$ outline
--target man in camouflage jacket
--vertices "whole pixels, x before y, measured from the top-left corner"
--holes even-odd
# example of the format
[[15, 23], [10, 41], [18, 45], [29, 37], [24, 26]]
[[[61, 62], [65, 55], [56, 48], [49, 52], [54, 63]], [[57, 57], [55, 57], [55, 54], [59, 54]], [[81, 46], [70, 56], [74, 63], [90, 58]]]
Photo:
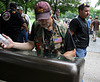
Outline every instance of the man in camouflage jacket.
[[43, 56], [50, 55], [48, 56], [54, 55], [58, 56], [59, 55], [64, 55], [66, 57], [74, 56], [75, 58], [75, 47], [70, 33], [68, 29], [62, 24], [57, 21], [52, 19], [51, 10], [50, 6], [47, 2], [41, 1], [36, 4], [35, 9], [36, 20], [33, 24], [31, 33], [30, 37], [29, 42], [25, 43], [19, 43], [13, 42], [10, 38], [3, 34], [3, 36], [9, 40], [10, 42], [10, 44], [6, 47], [3, 46], [5, 45], [0, 45], [4, 48], [14, 48], [24, 50], [31, 50], [35, 47], [37, 51], [37, 55], [45, 55]]

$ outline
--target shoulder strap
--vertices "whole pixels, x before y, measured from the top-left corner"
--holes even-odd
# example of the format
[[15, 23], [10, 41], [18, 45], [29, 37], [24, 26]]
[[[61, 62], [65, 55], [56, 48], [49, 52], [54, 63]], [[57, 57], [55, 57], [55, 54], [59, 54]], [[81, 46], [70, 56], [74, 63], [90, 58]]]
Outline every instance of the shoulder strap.
[[56, 23], [58, 30], [60, 34], [63, 39], [65, 38], [65, 35], [67, 31], [67, 29], [61, 22], [54, 20], [55, 24]]
[[[78, 21], [82, 24], [81, 20], [82, 22], [82, 19], [78, 17], [79, 18], [75, 18], [79, 20]], [[86, 21], [85, 19], [85, 21], [88, 27], [88, 23]]]

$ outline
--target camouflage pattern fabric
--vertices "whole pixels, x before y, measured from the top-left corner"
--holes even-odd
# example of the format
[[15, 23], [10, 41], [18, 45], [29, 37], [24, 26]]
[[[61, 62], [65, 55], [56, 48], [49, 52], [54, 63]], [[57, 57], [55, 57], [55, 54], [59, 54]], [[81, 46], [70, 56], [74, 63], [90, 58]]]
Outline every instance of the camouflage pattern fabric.
[[52, 34], [50, 38], [50, 42], [48, 44], [44, 39], [44, 29], [39, 25], [37, 21], [34, 22], [34, 41], [36, 46], [37, 54], [38, 55], [43, 54], [44, 56], [46, 50], [46, 54], [51, 55], [56, 55], [54, 56], [60, 55], [64, 53], [64, 40], [67, 29], [63, 24], [58, 22], [59, 21], [53, 20], [53, 28], [55, 29], [52, 30]]
[[54, 15], [51, 17], [55, 20], [59, 21], [60, 23], [60, 19], [55, 15]]

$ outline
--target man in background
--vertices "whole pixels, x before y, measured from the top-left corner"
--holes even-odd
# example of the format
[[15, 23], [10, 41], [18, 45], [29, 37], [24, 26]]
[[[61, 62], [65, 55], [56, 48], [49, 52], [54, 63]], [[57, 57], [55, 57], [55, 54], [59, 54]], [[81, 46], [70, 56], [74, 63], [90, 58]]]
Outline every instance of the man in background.
[[55, 12], [55, 14], [51, 17], [54, 19], [58, 21], [60, 21], [59, 17], [60, 13], [60, 9], [56, 9]]
[[91, 27], [92, 20], [91, 22], [92, 16], [89, 16], [89, 19], [87, 21], [89, 29], [89, 34], [92, 34], [92, 25]]
[[99, 23], [98, 18], [98, 16], [95, 16], [95, 18], [93, 22], [92, 21], [93, 29], [93, 40], [94, 38], [93, 42], [96, 42], [96, 38], [98, 34], [99, 30], [100, 21]]
[[49, 3], [48, 3], [44, 1], [41, 1], [37, 3], [34, 10], [35, 10], [35, 12], [36, 22], [35, 20], [32, 26], [32, 29], [31, 34], [29, 40], [29, 42], [25, 43], [23, 43], [13, 42], [10, 38], [3, 34], [2, 34], [10, 43], [6, 48], [4, 45], [4, 43], [3, 45], [1, 41], [1, 47], [8, 49], [10, 48], [14, 48], [22, 50], [31, 50], [35, 47], [36, 47], [37, 55], [40, 56], [38, 55], [49, 56], [57, 56], [62, 55], [66, 57], [66, 58], [73, 57], [71, 56], [75, 57], [76, 55], [75, 46], [70, 33], [68, 29], [61, 23], [59, 23], [59, 22], [52, 19], [51, 7], [50, 7]]
[[76, 46], [76, 55], [77, 57], [81, 57], [84, 58], [85, 57], [87, 52], [86, 49], [89, 44], [89, 30], [87, 22], [87, 21], [84, 19], [88, 17], [89, 13], [89, 5], [82, 3], [84, 4], [81, 4], [78, 8], [79, 16], [78, 17], [73, 19], [70, 23], [69, 27], [73, 38]]
[[18, 6], [17, 9], [21, 14], [22, 17], [24, 21], [27, 25], [27, 28], [29, 25], [29, 31], [25, 32], [27, 31], [22, 27], [21, 28], [21, 32], [19, 34], [19, 42], [23, 43], [24, 41], [27, 42], [29, 41], [28, 36], [29, 35], [31, 34], [31, 24], [30, 19], [28, 15], [23, 13], [23, 8], [20, 6]]
[[17, 8], [17, 4], [15, 2], [11, 2], [10, 4], [10, 8], [4, 11], [1, 15], [1, 20], [0, 18], [1, 22], [1, 29], [2, 33], [3, 33], [9, 36], [13, 41], [18, 42], [18, 36], [20, 32], [21, 28], [21, 26], [25, 27], [23, 28], [27, 30], [25, 31], [28, 31], [26, 23], [25, 24], [20, 13], [16, 10]]

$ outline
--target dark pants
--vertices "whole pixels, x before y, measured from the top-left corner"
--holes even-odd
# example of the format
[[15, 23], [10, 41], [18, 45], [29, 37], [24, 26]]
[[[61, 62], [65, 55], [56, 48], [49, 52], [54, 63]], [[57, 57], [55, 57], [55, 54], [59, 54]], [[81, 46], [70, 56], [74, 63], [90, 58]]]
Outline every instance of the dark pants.
[[28, 36], [28, 30], [27, 33], [25, 29], [21, 30], [21, 31], [19, 35], [19, 42], [23, 43], [24, 41], [27, 42], [29, 41]]

